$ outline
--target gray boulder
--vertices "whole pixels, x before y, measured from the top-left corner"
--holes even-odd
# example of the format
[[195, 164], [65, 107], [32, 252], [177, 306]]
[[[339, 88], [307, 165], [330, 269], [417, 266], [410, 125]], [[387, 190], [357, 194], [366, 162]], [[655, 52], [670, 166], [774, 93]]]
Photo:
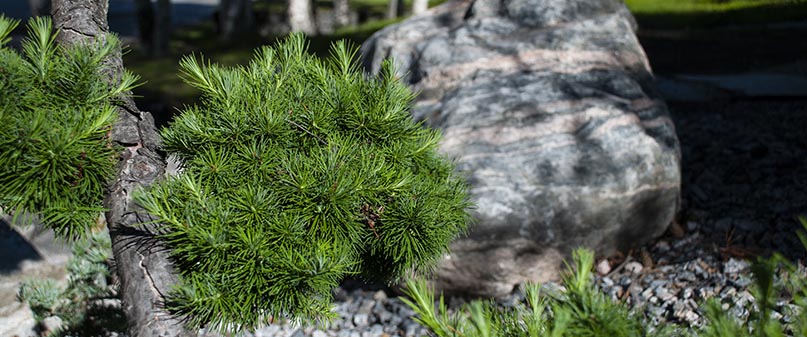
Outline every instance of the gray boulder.
[[438, 273], [437, 286], [448, 292], [493, 296], [509, 293], [519, 282], [556, 280], [563, 261], [575, 247], [586, 246], [604, 255], [645, 243], [664, 232], [678, 209], [680, 190], [680, 152], [675, 130], [665, 105], [653, 87], [651, 67], [635, 35], [635, 21], [620, 0], [481, 0], [450, 2], [376, 33], [362, 45], [362, 62], [368, 71], [377, 74], [384, 58], [393, 57], [405, 82], [420, 93], [414, 105], [413, 117], [443, 131], [442, 151], [458, 159], [459, 169], [466, 171], [471, 182], [477, 223], [468, 237], [454, 243]]

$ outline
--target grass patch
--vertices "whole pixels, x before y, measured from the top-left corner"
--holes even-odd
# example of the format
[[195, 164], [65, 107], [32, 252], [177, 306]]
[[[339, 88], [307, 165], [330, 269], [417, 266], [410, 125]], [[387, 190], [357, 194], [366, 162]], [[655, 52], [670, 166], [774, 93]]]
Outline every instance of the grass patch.
[[641, 27], [650, 28], [681, 29], [701, 29], [729, 25], [756, 24], [802, 20], [807, 16], [807, 0], [655, 0], [625, 0], [626, 4], [637, 19]]

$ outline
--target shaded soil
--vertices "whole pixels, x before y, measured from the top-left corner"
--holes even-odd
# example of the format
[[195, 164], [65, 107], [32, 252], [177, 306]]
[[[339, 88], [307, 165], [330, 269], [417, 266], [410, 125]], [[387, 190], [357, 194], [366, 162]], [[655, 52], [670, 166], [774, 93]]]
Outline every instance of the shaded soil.
[[806, 252], [795, 233], [803, 229], [797, 217], [807, 215], [807, 123], [807, 97], [800, 99], [780, 100], [758, 99], [754, 100], [738, 99], [700, 103], [669, 102], [670, 112], [675, 123], [682, 150], [682, 202], [681, 223], [695, 222], [712, 245], [723, 247], [734, 247], [734, 257], [748, 257], [780, 252], [792, 259], [803, 259]]
[[779, 69], [780, 65], [793, 65], [793, 69], [788, 70], [807, 76], [807, 20], [800, 24], [788, 25], [777, 28], [776, 24], [769, 27], [761, 26], [749, 26], [708, 30], [665, 30], [643, 29], [641, 23], [638, 34], [639, 39], [647, 54], [654, 71], [659, 74], [681, 73], [694, 74], [718, 74], [765, 70], [771, 68]]
[[[729, 253], [743, 257], [781, 252], [791, 258], [804, 259], [805, 252], [795, 233], [803, 228], [796, 218], [807, 215], [807, 97], [746, 97], [729, 95], [702, 102], [668, 102], [682, 148], [682, 208], [679, 221], [685, 229], [687, 222], [696, 222], [712, 247], [730, 247]], [[745, 72], [772, 72], [807, 77], [807, 20], [801, 24], [723, 28], [711, 30], [664, 30], [640, 29], [639, 37], [656, 74], [733, 74]]]

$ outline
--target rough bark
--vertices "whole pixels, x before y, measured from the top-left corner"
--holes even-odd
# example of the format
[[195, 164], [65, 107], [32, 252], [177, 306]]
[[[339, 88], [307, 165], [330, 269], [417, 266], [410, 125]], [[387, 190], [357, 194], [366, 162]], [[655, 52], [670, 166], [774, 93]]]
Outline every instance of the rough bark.
[[420, 14], [424, 12], [428, 9], [428, 0], [413, 0], [412, 15], [416, 15]]
[[342, 27], [346, 26], [350, 24], [350, 15], [349, 0], [334, 0], [334, 19], [336, 27]]
[[222, 38], [227, 39], [233, 37], [236, 33], [247, 31], [251, 29], [253, 25], [253, 21], [252, 0], [222, 0], [219, 15], [219, 32]]
[[[164, 175], [165, 163], [157, 151], [160, 140], [151, 114], [138, 110], [131, 98], [125, 96], [119, 106], [119, 117], [111, 133], [111, 139], [121, 147], [117, 175], [110, 185], [105, 199], [106, 217], [110, 231], [116, 268], [121, 284], [122, 306], [128, 321], [128, 335], [141, 337], [158, 336], [190, 336], [195, 335], [185, 329], [181, 322], [162, 309], [163, 296], [176, 280], [166, 253], [154, 236], [155, 228], [135, 225], [147, 219], [132, 199], [132, 192], [139, 187], [149, 185]], [[84, 43], [97, 39], [104, 39], [108, 32], [107, 16], [108, 0], [53, 0], [53, 17], [56, 28], [60, 30], [58, 42], [65, 45]], [[112, 81], [119, 77], [123, 69], [122, 60], [119, 53], [110, 58], [107, 63], [107, 70]]]
[[313, 12], [311, 0], [288, 0], [288, 20], [291, 32], [302, 32], [306, 34], [312, 35], [316, 33], [316, 26], [314, 22]]

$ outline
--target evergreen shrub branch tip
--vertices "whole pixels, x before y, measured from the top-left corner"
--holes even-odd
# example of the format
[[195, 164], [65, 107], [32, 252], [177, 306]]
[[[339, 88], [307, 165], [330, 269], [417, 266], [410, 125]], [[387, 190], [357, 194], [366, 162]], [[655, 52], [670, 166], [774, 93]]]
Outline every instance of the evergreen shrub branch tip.
[[121, 95], [127, 94], [137, 81], [137, 77], [128, 72], [114, 82], [102, 70], [103, 62], [120, 48], [118, 40], [113, 36], [105, 41], [97, 41], [90, 44], [65, 47], [54, 43], [59, 31], [54, 32], [51, 22], [48, 18], [36, 18], [29, 21], [27, 38], [22, 41], [22, 54], [8, 47], [9, 35], [17, 25], [17, 21], [0, 16], [0, 126], [0, 194], [0, 208], [16, 217], [15, 222], [31, 222], [33, 216], [39, 216], [41, 221], [61, 237], [77, 238], [86, 234], [89, 227], [94, 226], [104, 208], [102, 202], [106, 186], [113, 173], [117, 152], [108, 135], [117, 117], [115, 104]]
[[367, 77], [356, 64], [356, 49], [343, 41], [335, 43], [326, 61], [309, 54], [303, 35], [294, 35], [257, 51], [250, 65], [226, 68], [190, 55], [180, 61], [182, 79], [203, 93], [200, 104], [187, 106], [162, 133], [164, 149], [182, 160], [182, 173], [138, 193], [136, 199], [163, 227], [162, 239], [167, 243], [182, 280], [167, 300], [167, 307], [192, 325], [224, 330], [251, 329], [279, 318], [318, 323], [331, 318], [331, 290], [347, 277], [358, 277], [374, 282], [397, 282], [414, 271], [430, 271], [448, 250], [448, 242], [467, 231], [470, 204], [465, 179], [455, 171], [455, 163], [436, 151], [441, 133], [413, 121], [409, 112], [414, 94], [398, 80], [391, 62], [386, 62], [381, 76]]

